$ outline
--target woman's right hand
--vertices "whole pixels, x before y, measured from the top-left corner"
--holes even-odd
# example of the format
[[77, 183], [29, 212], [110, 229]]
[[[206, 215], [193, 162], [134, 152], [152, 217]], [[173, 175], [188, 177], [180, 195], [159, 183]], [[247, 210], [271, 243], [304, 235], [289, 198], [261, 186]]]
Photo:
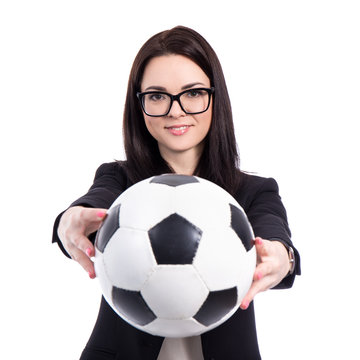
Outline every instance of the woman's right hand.
[[98, 230], [102, 222], [106, 216], [107, 210], [98, 208], [87, 208], [80, 206], [74, 206], [65, 211], [62, 216], [58, 228], [58, 235], [65, 249], [73, 260], [77, 261], [84, 269], [92, 279], [96, 277], [93, 263], [91, 257], [95, 255], [95, 250], [94, 246], [88, 238], [90, 234]]

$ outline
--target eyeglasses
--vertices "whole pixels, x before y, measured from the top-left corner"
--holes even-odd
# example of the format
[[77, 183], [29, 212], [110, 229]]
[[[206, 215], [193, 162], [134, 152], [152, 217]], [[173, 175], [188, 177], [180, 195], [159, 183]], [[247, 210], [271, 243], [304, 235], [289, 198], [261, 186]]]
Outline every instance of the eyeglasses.
[[140, 101], [142, 108], [146, 115], [154, 117], [159, 117], [168, 115], [174, 101], [178, 102], [182, 110], [187, 114], [199, 114], [208, 110], [210, 104], [211, 96], [215, 91], [214, 86], [210, 88], [196, 88], [183, 91], [176, 95], [174, 95], [164, 92], [159, 91], [139, 92], [136, 94]]

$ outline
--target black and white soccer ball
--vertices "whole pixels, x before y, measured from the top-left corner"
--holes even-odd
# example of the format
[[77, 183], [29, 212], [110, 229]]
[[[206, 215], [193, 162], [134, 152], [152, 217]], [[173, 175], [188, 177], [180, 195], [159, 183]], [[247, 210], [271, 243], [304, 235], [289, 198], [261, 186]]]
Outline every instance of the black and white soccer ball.
[[253, 245], [254, 234], [243, 210], [233, 197], [220, 187], [211, 182], [198, 177], [170, 174], [165, 174], [144, 180], [134, 185], [121, 194], [109, 210], [106, 218], [98, 232], [95, 244], [95, 269], [104, 296], [108, 303], [119, 316], [135, 327], [151, 334], [166, 337], [184, 337], [198, 335], [216, 327], [225, 321], [235, 312], [251, 285], [256, 263], [256, 251]]

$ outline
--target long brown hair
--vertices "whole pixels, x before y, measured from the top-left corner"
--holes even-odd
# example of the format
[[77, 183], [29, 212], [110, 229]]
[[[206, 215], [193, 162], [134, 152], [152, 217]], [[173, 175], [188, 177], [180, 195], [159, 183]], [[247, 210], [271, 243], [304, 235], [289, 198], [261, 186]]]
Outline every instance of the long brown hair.
[[123, 129], [124, 143], [127, 161], [123, 163], [130, 179], [134, 183], [151, 176], [163, 173], [169, 173], [173, 171], [161, 156], [159, 151], [157, 142], [151, 135], [146, 128], [140, 104], [136, 94], [140, 89], [144, 70], [150, 59], [161, 55], [173, 54], [185, 56], [200, 66], [210, 80], [211, 84], [215, 89], [213, 96], [213, 113], [210, 129], [205, 139], [204, 150], [194, 174], [209, 180], [217, 184], [234, 195], [240, 183], [241, 173], [239, 169], [239, 158], [234, 131], [231, 106], [222, 68], [215, 52], [206, 40], [194, 30], [182, 26], [178, 26], [172, 29], [160, 32], [149, 39], [140, 49], [134, 61], [129, 78], [124, 112]]

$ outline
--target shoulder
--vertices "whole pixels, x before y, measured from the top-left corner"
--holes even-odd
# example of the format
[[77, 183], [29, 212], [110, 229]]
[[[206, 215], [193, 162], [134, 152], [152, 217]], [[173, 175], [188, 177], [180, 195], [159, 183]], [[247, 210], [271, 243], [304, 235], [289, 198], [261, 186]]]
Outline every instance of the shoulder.
[[267, 193], [272, 194], [279, 194], [279, 188], [277, 183], [275, 179], [270, 177], [268, 178], [250, 174], [246, 173], [242, 173], [242, 179], [241, 184], [238, 189], [235, 196], [238, 202], [245, 208], [249, 207], [252, 202], [258, 197]]
[[128, 188], [131, 184], [126, 172], [126, 163], [121, 161], [110, 162], [101, 164], [96, 171], [94, 181], [95, 183], [99, 181], [109, 181], [118, 183], [122, 188]]
[[95, 178], [97, 178], [105, 175], [118, 176], [123, 176], [125, 175], [123, 166], [121, 162], [115, 161], [114, 162], [110, 162], [101, 164], [96, 171]]
[[270, 177], [263, 177], [246, 173], [242, 173], [243, 175], [243, 179], [242, 186], [246, 188], [247, 189], [258, 189], [263, 187], [268, 188], [272, 188], [276, 190], [278, 190], [278, 186], [276, 181], [274, 178]]

